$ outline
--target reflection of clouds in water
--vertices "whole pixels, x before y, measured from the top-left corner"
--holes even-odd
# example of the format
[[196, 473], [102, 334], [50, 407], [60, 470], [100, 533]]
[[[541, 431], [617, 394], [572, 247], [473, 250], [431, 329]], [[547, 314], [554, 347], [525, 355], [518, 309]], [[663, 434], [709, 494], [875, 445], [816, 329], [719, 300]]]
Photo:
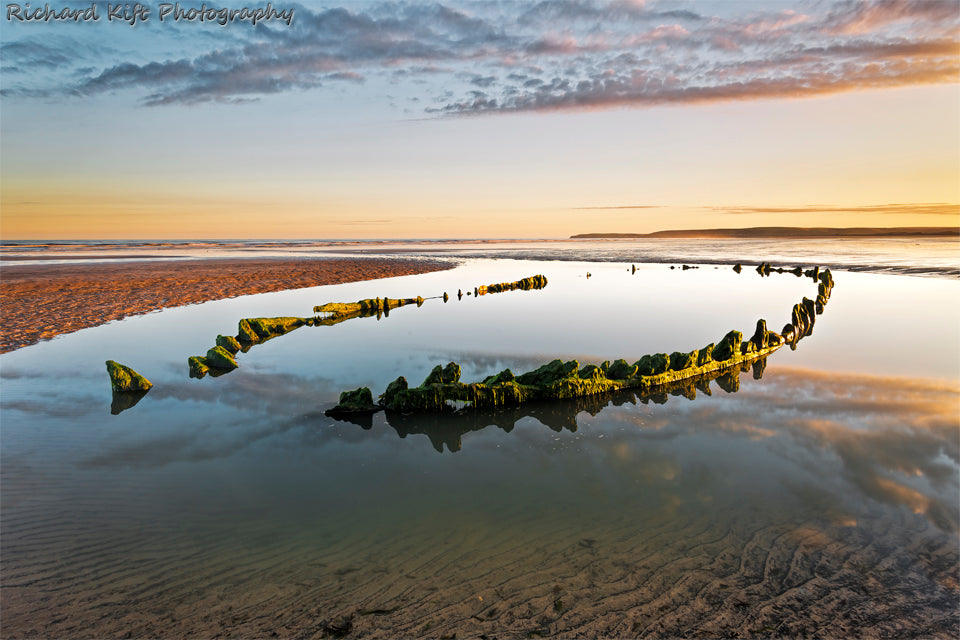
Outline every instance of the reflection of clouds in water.
[[199, 381], [189, 380], [155, 387], [150, 393], [155, 397], [209, 403], [244, 412], [258, 412], [267, 417], [298, 415], [306, 411], [329, 408], [335, 403], [326, 403], [321, 399], [329, 397], [336, 398], [339, 392], [335, 382], [329, 378], [299, 376], [290, 374], [273, 374], [251, 373], [239, 369], [226, 375]]
[[842, 461], [844, 475], [866, 495], [876, 500], [901, 505], [926, 516], [943, 530], [957, 530], [958, 512], [957, 462], [960, 445], [960, 413], [958, 409], [958, 387], [956, 382], [921, 380], [855, 375], [829, 375], [804, 371], [783, 370], [770, 378], [773, 386], [804, 387], [813, 390], [808, 401], [795, 407], [793, 417], [782, 411], [781, 426], [798, 444], [829, 450]]
[[597, 419], [597, 427], [611, 420], [643, 429], [640, 438], [661, 437], [667, 433], [675, 437], [720, 433], [752, 439], [765, 438], [771, 441], [764, 446], [781, 457], [806, 466], [812, 475], [829, 474], [831, 458], [840, 462], [842, 477], [856, 487], [860, 495], [881, 502], [898, 505], [923, 514], [943, 530], [956, 531], [958, 522], [958, 497], [957, 466], [960, 443], [960, 414], [958, 410], [958, 388], [955, 382], [826, 373], [777, 368], [760, 383], [745, 384], [737, 394], [706, 406], [675, 400], [659, 411], [669, 412], [669, 424], [665, 427], [631, 411], [608, 409]]
[[238, 371], [211, 381], [186, 381], [155, 387], [150, 393], [150, 399], [182, 401], [168, 411], [143, 412], [141, 428], [136, 434], [124, 434], [118, 438], [121, 442], [106, 446], [104, 451], [87, 458], [80, 463], [81, 467], [134, 468], [154, 468], [177, 462], [210, 460], [228, 457], [271, 438], [276, 446], [297, 448], [303, 446], [318, 447], [333, 439], [349, 442], [369, 440], [369, 436], [348, 425], [337, 423], [322, 413], [333, 403], [319, 401], [333, 388], [333, 380], [284, 374], [246, 375]]
[[3, 411], [13, 410], [39, 417], [66, 418], [78, 418], [98, 414], [109, 416], [111, 394], [108, 381], [105, 395], [101, 397], [90, 395], [77, 396], [68, 392], [63, 393], [51, 392], [38, 393], [35, 398], [3, 401]]
[[[516, 375], [536, 369], [553, 358], [549, 356], [522, 356], [506, 353], [499, 354], [487, 352], [465, 351], [456, 351], [424, 355], [424, 360], [430, 363], [429, 368], [437, 364], [445, 364], [451, 361], [458, 363], [461, 367], [463, 372], [461, 378], [462, 382], [471, 382], [480, 381], [483, 377], [497, 373], [508, 367]], [[419, 384], [419, 380], [407, 380], [414, 385]], [[492, 352], [496, 349], [498, 345], [489, 345]], [[396, 375], [405, 375], [401, 372]]]
[[0, 379], [10, 380], [29, 379], [47, 378], [50, 376], [50, 372], [41, 370], [25, 370], [7, 367], [0, 369]]
[[[255, 421], [248, 424], [234, 424], [227, 430], [216, 428], [207, 432], [199, 430], [153, 437], [106, 447], [104, 452], [86, 458], [77, 465], [81, 468], [157, 468], [177, 462], [195, 462], [227, 458], [260, 443], [273, 439], [278, 447], [294, 450], [304, 447], [318, 448], [332, 441], [352, 443], [369, 442], [371, 436], [355, 427], [336, 423], [321, 412], [315, 412], [278, 422]], [[377, 435], [382, 436], [386, 432], [380, 431]]]
[[[484, 437], [464, 445], [498, 449], [496, 456], [548, 460], [564, 448], [590, 465], [591, 452], [599, 453], [612, 481], [631, 480], [661, 493], [664, 505], [683, 496], [711, 497], [702, 488], [721, 481], [724, 468], [750, 464], [749, 454], [804, 468], [810, 477], [833, 483], [842, 480], [856, 489], [853, 500], [867, 498], [922, 513], [943, 530], [957, 530], [957, 467], [960, 433], [955, 382], [850, 375], [772, 368], [761, 382], [746, 380], [737, 394], [717, 393], [691, 401], [674, 395], [666, 405], [622, 403], [611, 407], [607, 400], [561, 403], [449, 422], [429, 416], [409, 418], [408, 434], [427, 433], [436, 449], [440, 440], [460, 448], [460, 436], [483, 430]], [[155, 388], [152, 399], [185, 401], [170, 412], [143, 412], [144, 428], [83, 461], [85, 467], [159, 467], [176, 461], [197, 461], [228, 457], [263, 442], [280, 449], [321, 449], [333, 441], [364, 446], [398, 437], [379, 413], [371, 430], [327, 418], [322, 413], [327, 404], [317, 400], [335, 387], [333, 380], [282, 374], [246, 375], [239, 371], [208, 384], [192, 381]], [[797, 496], [844, 521], [843, 495], [851, 495], [849, 488], [837, 493], [816, 492], [785, 477], [779, 479]], [[731, 446], [725, 457], [701, 459], [707, 446]], [[426, 447], [430, 445], [419, 436], [405, 446]], [[46, 402], [36, 404], [48, 413], [57, 403]], [[72, 397], [69, 414], [78, 413]]]

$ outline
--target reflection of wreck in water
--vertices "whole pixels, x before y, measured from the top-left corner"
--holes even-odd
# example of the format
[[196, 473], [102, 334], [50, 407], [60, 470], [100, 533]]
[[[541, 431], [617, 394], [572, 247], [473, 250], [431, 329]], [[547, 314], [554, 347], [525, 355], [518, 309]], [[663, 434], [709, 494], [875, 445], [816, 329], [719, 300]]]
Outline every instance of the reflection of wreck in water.
[[[740, 373], [752, 370], [753, 379], [760, 379], [765, 369], [766, 357], [721, 371], [715, 371], [693, 378], [688, 378], [663, 385], [653, 390], [628, 389], [601, 394], [554, 401], [536, 401], [515, 406], [484, 410], [438, 412], [409, 414], [387, 410], [385, 416], [387, 424], [394, 429], [401, 438], [419, 434], [426, 435], [436, 451], [442, 453], [445, 446], [451, 453], [461, 450], [463, 436], [493, 426], [509, 433], [520, 420], [530, 417], [556, 432], [568, 431], [576, 432], [578, 428], [577, 416], [584, 411], [594, 417], [610, 405], [617, 406], [640, 403], [665, 404], [671, 396], [695, 399], [698, 391], [707, 395], [713, 395], [709, 384], [715, 380], [719, 388], [728, 393], [738, 392]], [[347, 415], [339, 419], [370, 429], [373, 423], [373, 413]]]

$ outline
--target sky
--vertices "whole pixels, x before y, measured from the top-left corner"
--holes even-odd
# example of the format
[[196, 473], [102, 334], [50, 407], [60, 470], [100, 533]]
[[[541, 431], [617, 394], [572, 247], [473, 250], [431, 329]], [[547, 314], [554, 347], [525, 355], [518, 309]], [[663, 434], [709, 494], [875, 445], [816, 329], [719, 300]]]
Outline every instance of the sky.
[[[0, 27], [0, 237], [4, 240], [270, 238], [551, 238], [591, 232], [646, 233], [669, 228], [960, 226], [960, 3], [955, 0], [666, 1], [646, 0], [457, 1], [272, 3], [278, 14], [252, 21], [241, 9], [268, 9], [256, 0], [210, 0], [205, 4], [144, 2], [136, 20], [126, 20], [137, 3], [44, 2], [4, 4]], [[46, 5], [61, 18], [74, 11], [78, 19], [43, 19]]]

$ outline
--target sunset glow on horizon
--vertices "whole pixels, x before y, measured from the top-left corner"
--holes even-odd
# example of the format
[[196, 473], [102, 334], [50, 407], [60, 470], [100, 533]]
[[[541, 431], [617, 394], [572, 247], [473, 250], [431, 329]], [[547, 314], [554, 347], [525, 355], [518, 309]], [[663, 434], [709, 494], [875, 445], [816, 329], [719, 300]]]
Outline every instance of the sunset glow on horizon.
[[635, 2], [572, 0], [540, 3], [445, 2], [316, 4], [274, 3], [296, 11], [290, 26], [275, 21], [252, 25], [159, 22], [154, 2], [150, 19], [135, 26], [106, 22], [32, 23], [0, 19], [2, 78], [0, 236], [3, 240], [321, 238], [551, 238], [594, 232], [647, 233], [659, 230], [772, 226], [827, 227], [960, 226], [960, 6], [954, 0], [842, 2]]

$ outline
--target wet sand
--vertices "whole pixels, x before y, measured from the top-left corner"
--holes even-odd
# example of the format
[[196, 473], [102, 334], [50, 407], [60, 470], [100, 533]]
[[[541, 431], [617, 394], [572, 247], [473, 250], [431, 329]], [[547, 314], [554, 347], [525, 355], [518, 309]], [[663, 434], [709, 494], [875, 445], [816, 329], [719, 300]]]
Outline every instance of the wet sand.
[[453, 263], [430, 260], [401, 259], [218, 259], [148, 262], [68, 264], [27, 264], [4, 267], [0, 282], [0, 353], [7, 352], [62, 334], [161, 309], [244, 295], [424, 273], [450, 268]]
[[[882, 519], [868, 524], [872, 531], [815, 520], [780, 521], [691, 517], [597, 531], [570, 524], [563, 514], [555, 514], [547, 528], [540, 514], [510, 522], [498, 536], [478, 522], [445, 523], [446, 540], [436, 538], [437, 521], [411, 523], [398, 532], [372, 529], [366, 538], [326, 532], [305, 548], [295, 534], [264, 546], [251, 539], [225, 540], [214, 533], [186, 542], [167, 521], [154, 523], [165, 532], [134, 551], [103, 533], [78, 545], [74, 531], [46, 531], [47, 543], [59, 544], [73, 567], [66, 575], [60, 561], [30, 555], [32, 544], [12, 542], [4, 582], [4, 637], [195, 638], [572, 638], [951, 638], [955, 632], [955, 554], [939, 533], [906, 514], [898, 522]], [[133, 553], [138, 562], [118, 563], [116, 553]], [[244, 534], [256, 538], [258, 524], [252, 521]], [[91, 576], [79, 584], [67, 575]]]

